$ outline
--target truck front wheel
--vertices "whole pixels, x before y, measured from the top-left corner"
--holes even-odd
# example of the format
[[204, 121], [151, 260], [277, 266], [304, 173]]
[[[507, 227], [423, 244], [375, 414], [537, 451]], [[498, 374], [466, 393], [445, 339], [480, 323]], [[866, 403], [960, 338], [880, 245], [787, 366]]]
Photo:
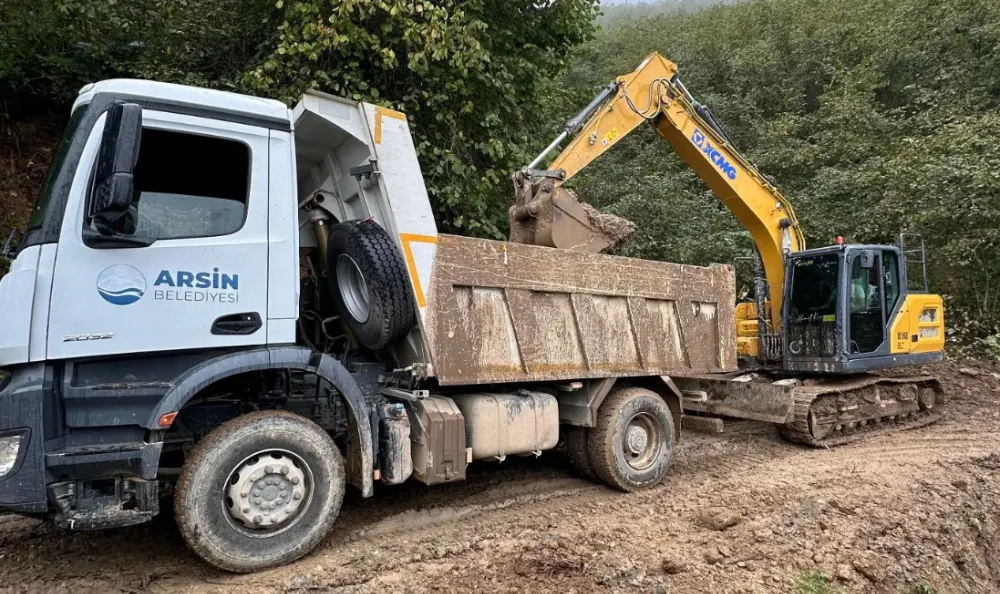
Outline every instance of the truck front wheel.
[[607, 485], [629, 493], [657, 485], [665, 475], [672, 457], [675, 441], [673, 418], [668, 405], [655, 392], [637, 387], [625, 387], [616, 390], [609, 395], [599, 408], [596, 426], [588, 431], [589, 461], [594, 473]]
[[285, 411], [264, 411], [244, 415], [220, 425], [196, 446], [186, 460], [177, 484], [174, 506], [177, 524], [186, 543], [203, 560], [221, 569], [234, 572], [251, 572], [288, 563], [310, 552], [330, 530], [340, 510], [345, 490], [344, 458], [328, 434], [310, 420]]

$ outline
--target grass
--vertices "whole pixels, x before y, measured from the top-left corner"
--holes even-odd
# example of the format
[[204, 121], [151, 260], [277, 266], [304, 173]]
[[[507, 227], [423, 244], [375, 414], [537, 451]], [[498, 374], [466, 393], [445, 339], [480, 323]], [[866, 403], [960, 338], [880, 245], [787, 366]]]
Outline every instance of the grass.
[[840, 590], [835, 586], [830, 578], [820, 572], [813, 570], [801, 574], [796, 580], [793, 589], [794, 594], [839, 594]]

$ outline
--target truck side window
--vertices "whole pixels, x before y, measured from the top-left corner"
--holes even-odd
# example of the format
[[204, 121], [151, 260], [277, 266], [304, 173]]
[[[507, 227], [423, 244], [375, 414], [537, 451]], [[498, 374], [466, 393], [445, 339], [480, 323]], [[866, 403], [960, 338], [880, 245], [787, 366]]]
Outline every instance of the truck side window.
[[250, 148], [243, 143], [227, 139], [146, 128], [142, 134], [138, 161], [135, 171], [132, 207], [135, 211], [136, 235], [161, 239], [191, 238], [223, 235], [236, 232], [242, 227], [246, 216], [250, 175]]
[[896, 253], [885, 249], [884, 254], [884, 275], [885, 297], [885, 308], [887, 315], [891, 313], [897, 302], [900, 292], [899, 278], [898, 257]]

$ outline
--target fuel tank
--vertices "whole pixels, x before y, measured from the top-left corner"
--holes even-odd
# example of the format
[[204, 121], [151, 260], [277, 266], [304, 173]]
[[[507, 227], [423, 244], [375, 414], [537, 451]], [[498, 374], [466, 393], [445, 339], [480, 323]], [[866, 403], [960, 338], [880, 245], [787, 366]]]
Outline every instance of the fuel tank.
[[458, 395], [452, 397], [465, 419], [467, 443], [471, 450], [473, 459], [503, 458], [508, 455], [525, 454], [554, 448], [558, 442], [559, 432], [558, 404], [555, 397], [545, 393], [521, 390], [515, 393], [474, 393]]

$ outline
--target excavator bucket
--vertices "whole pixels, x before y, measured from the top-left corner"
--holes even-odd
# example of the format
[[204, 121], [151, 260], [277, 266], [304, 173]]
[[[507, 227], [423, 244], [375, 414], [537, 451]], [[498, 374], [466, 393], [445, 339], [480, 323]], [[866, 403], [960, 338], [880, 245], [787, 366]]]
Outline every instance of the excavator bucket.
[[575, 193], [557, 184], [557, 178], [549, 176], [531, 176], [519, 171], [514, 177], [517, 194], [515, 205], [509, 209], [510, 241], [520, 243], [595, 253], [608, 251], [624, 243], [634, 235], [635, 225], [630, 221], [612, 214], [601, 213], [588, 204], [579, 201]]

